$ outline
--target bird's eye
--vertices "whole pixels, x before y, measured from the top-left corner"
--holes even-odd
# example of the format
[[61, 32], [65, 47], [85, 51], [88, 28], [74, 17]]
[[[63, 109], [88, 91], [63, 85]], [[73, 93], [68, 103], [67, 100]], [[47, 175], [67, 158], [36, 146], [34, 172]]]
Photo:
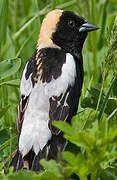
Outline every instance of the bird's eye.
[[74, 20], [69, 20], [68, 23], [69, 27], [74, 27], [75, 25], [75, 24]]

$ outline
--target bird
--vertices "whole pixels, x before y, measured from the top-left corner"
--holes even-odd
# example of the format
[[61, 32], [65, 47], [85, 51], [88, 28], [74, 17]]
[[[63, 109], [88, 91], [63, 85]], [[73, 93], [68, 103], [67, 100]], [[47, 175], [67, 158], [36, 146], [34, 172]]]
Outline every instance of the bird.
[[82, 51], [83, 45], [88, 34], [88, 32], [93, 31], [98, 29], [97, 26], [89, 22], [83, 17], [78, 15], [72, 11], [56, 9], [49, 12], [45, 17], [42, 22], [39, 36], [36, 48], [32, 56], [26, 64], [23, 73], [20, 86], [20, 90], [18, 110], [17, 126], [18, 132], [18, 146], [17, 151], [11, 162], [10, 166], [13, 166], [15, 171], [19, 170], [24, 169], [32, 170], [36, 172], [43, 170], [40, 160], [42, 159], [51, 160], [49, 159], [57, 160], [59, 154], [64, 150], [66, 142], [62, 132], [57, 128], [53, 126], [53, 121], [65, 121], [70, 123], [72, 118], [77, 112], [79, 100], [81, 94], [84, 76]]

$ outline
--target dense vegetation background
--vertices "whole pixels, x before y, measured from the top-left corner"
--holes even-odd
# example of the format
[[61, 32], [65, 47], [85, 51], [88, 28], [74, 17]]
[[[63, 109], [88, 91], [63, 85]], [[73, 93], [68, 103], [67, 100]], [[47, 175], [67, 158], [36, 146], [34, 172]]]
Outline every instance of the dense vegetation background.
[[[5, 180], [14, 180], [23, 179], [34, 180], [38, 179], [43, 180], [70, 180], [74, 179], [87, 180], [89, 179], [94, 180], [113, 180], [117, 179], [117, 1], [115, 0], [35, 0], [0, 0], [0, 179]], [[17, 132], [16, 127], [17, 109], [19, 93], [19, 87], [23, 69], [27, 61], [30, 58], [36, 47], [37, 40], [42, 20], [47, 12], [56, 8], [67, 10], [71, 10], [85, 17], [89, 21], [100, 27], [100, 30], [90, 33], [85, 43], [83, 50], [84, 63], [85, 77], [79, 109], [77, 115], [73, 117], [71, 126], [63, 122], [53, 124], [64, 132], [66, 139], [70, 141], [67, 146], [65, 151], [57, 163], [53, 161], [46, 162], [45, 160], [42, 160], [42, 165], [47, 169], [39, 174], [35, 174], [34, 172], [24, 171], [13, 173], [13, 169], [4, 165], [5, 162], [9, 163], [11, 159], [11, 153], [16, 149], [17, 143]], [[3, 168], [4, 170], [6, 174], [3, 174]]]

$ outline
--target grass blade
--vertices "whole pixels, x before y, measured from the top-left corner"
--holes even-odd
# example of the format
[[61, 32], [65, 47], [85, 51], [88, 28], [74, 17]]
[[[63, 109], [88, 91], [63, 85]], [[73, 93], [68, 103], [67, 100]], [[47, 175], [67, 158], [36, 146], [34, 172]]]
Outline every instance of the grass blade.
[[32, 24], [33, 21], [41, 15], [45, 15], [43, 14], [47, 13], [48, 6], [46, 7], [33, 17], [19, 29], [20, 30], [16, 32], [14, 36], [14, 39], [17, 39], [22, 32], [31, 24]]
[[77, 1], [75, 0], [71, 0], [73, 1], [69, 1], [67, 2], [56, 6], [57, 9], [62, 9], [68, 7], [77, 3]]
[[108, 90], [106, 96], [102, 105], [100, 109], [100, 111], [98, 115], [98, 120], [101, 120], [104, 112], [105, 111], [108, 100], [108, 98], [112, 89], [116, 79], [116, 76], [112, 81]]
[[4, 44], [6, 40], [7, 25], [7, 19], [8, 13], [7, 15], [8, 11], [8, 0], [1, 0], [0, 5], [0, 47], [2, 43], [3, 44]]
[[12, 142], [10, 141], [16, 141], [17, 137], [18, 136], [15, 136], [9, 139], [10, 140], [4, 141], [6, 142], [1, 145], [0, 146], [0, 152], [2, 150]]
[[0, 82], [0, 86], [5, 85], [14, 86], [19, 87], [20, 83], [20, 79], [13, 79], [15, 80], [5, 81], [1, 83]]

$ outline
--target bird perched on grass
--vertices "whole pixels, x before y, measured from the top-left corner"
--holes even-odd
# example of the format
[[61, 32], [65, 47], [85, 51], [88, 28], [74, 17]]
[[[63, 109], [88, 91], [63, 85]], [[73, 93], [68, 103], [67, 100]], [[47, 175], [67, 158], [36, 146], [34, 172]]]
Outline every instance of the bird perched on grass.
[[26, 169], [30, 169], [36, 171], [40, 171], [42, 167], [39, 162], [41, 158], [50, 159], [57, 159], [57, 154], [62, 151], [66, 142], [61, 131], [52, 125], [53, 120], [59, 120], [66, 121], [70, 123], [72, 116], [76, 114], [77, 110], [83, 82], [83, 78], [84, 74], [83, 69], [83, 65], [82, 48], [88, 32], [98, 29], [98, 27], [88, 22], [82, 17], [77, 15], [73, 11], [53, 10], [47, 14], [42, 23], [39, 37], [36, 49], [34, 53], [26, 65], [23, 74], [20, 87], [20, 97], [18, 109], [18, 118], [17, 125], [19, 138], [18, 141], [18, 148], [16, 153], [11, 163], [15, 170]]

